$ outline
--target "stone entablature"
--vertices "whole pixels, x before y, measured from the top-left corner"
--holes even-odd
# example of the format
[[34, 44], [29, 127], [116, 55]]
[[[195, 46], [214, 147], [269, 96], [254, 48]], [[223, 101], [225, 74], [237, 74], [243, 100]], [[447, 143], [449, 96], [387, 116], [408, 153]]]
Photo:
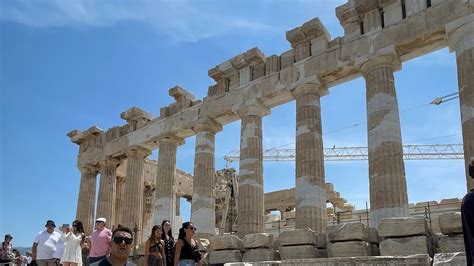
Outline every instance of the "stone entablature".
[[[290, 91], [299, 85], [320, 80], [325, 86], [331, 87], [361, 75], [355, 64], [356, 58], [372, 55], [388, 46], [393, 46], [397, 54], [402, 62], [447, 46], [445, 32], [445, 24], [472, 13], [468, 4], [458, 0], [448, 0], [400, 21], [391, 26], [379, 31], [366, 33], [350, 40], [341, 37], [337, 37], [329, 41], [326, 49], [318, 54], [309, 56], [303, 60], [296, 62], [293, 48], [281, 55], [265, 57], [257, 48], [252, 49], [210, 70], [209, 75], [218, 81], [216, 86], [225, 88], [219, 93], [210, 92], [203, 102], [191, 105], [182, 111], [168, 117], [159, 119], [153, 119], [144, 126], [133, 131], [129, 128], [122, 128], [121, 133], [111, 142], [95, 141], [94, 149], [82, 148], [79, 157], [79, 165], [88, 162], [98, 157], [114, 155], [123, 152], [127, 146], [137, 145], [151, 149], [158, 147], [154, 141], [164, 134], [172, 133], [184, 139], [195, 134], [191, 129], [195, 124], [199, 117], [204, 116], [210, 117], [223, 125], [230, 123], [238, 119], [237, 111], [244, 102], [251, 99], [258, 99], [266, 106], [270, 108], [286, 103], [294, 99]], [[265, 75], [253, 75], [249, 83], [240, 85], [240, 75], [235, 62], [237, 57], [244, 60], [246, 66], [255, 67], [261, 65], [261, 61], [265, 58]], [[101, 138], [102, 132], [97, 132], [91, 139]], [[325, 28], [319, 24], [313, 31], [321, 31]], [[251, 58], [256, 60], [246, 60], [247, 53], [254, 54]], [[344, 5], [337, 9], [339, 15], [344, 10]], [[345, 18], [340, 15], [340, 19], [345, 22]], [[75, 133], [84, 134], [76, 129]], [[88, 147], [92, 145], [82, 144]]]

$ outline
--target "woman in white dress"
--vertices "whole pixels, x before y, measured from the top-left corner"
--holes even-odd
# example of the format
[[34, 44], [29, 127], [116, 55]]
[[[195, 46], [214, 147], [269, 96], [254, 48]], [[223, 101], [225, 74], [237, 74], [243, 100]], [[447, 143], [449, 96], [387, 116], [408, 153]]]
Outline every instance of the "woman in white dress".
[[84, 243], [85, 239], [84, 231], [82, 222], [76, 219], [72, 224], [72, 232], [70, 227], [63, 228], [61, 239], [65, 242], [64, 251], [60, 261], [64, 266], [78, 266], [82, 265], [82, 254], [81, 247]]

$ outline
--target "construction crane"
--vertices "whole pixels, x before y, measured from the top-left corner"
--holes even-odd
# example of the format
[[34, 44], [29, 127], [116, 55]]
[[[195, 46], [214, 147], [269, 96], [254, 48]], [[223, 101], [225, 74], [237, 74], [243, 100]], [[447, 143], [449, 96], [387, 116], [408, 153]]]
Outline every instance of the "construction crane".
[[[464, 157], [463, 144], [421, 144], [419, 145], [403, 145], [403, 156], [405, 160], [434, 160], [457, 159], [463, 159]], [[343, 161], [368, 160], [368, 147], [338, 147], [334, 146], [331, 148], [324, 148], [324, 161]], [[296, 157], [295, 149], [274, 149], [263, 150], [263, 160], [268, 161], [294, 161]], [[240, 150], [234, 150], [224, 157], [228, 166], [235, 161], [239, 161], [240, 157]]]

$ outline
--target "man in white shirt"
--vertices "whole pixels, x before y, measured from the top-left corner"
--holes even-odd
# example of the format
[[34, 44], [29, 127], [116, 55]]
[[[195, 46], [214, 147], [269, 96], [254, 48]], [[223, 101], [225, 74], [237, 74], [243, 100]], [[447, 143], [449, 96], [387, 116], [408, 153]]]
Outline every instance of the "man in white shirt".
[[56, 245], [60, 238], [60, 234], [54, 230], [56, 226], [53, 220], [48, 220], [45, 225], [46, 229], [38, 233], [33, 243], [32, 250], [32, 259], [35, 260], [38, 266], [54, 266], [54, 262], [53, 255], [56, 250]]

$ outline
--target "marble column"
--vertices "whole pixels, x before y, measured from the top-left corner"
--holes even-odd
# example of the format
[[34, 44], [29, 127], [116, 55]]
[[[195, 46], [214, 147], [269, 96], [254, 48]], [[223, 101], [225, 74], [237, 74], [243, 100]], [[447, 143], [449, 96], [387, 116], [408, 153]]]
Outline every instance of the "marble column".
[[155, 194], [154, 209], [153, 224], [161, 224], [163, 220], [170, 220], [174, 229], [176, 227], [174, 219], [176, 212], [177, 197], [175, 192], [176, 164], [177, 146], [184, 144], [184, 140], [176, 136], [169, 136], [159, 140], [159, 152], [157, 174], [155, 181]]
[[474, 179], [469, 177], [468, 166], [469, 162], [474, 159], [474, 13], [470, 15], [450, 23], [446, 25], [446, 32], [448, 36], [448, 42], [450, 51], [456, 53], [456, 58], [458, 78], [459, 94], [461, 114], [463, 143], [466, 175], [467, 191], [474, 189]]
[[386, 54], [371, 58], [361, 65], [360, 69], [366, 81], [366, 94], [367, 110], [368, 132], [368, 149], [369, 171], [371, 220], [370, 227], [378, 228], [381, 219], [393, 217], [406, 217], [409, 213], [407, 189], [404, 164], [399, 113], [394, 81], [394, 71], [401, 66], [398, 57], [394, 54]]
[[[140, 147], [133, 147], [126, 151], [127, 161], [126, 179], [124, 185], [124, 193], [122, 199], [122, 219], [121, 224], [132, 229], [135, 227], [142, 231], [143, 220], [142, 222], [143, 214], [143, 207], [144, 175], [145, 158], [151, 154], [151, 151]], [[136, 237], [138, 245], [141, 242], [141, 231]]]
[[107, 158], [100, 162], [100, 180], [98, 196], [96, 217], [105, 217], [109, 226], [115, 224], [114, 220], [115, 216], [115, 210], [116, 186], [116, 181], [117, 177], [116, 175], [117, 167], [120, 163], [120, 161], [114, 158]]
[[296, 189], [295, 197], [296, 205], [296, 229], [310, 228], [318, 233], [324, 233], [326, 230], [326, 195], [324, 169], [324, 162], [322, 132], [320, 97], [327, 94], [327, 89], [319, 84], [305, 84], [297, 87], [292, 93], [296, 99]]
[[98, 171], [96, 167], [89, 165], [80, 168], [81, 175], [79, 195], [78, 196], [78, 202], [77, 206], [76, 219], [82, 221], [86, 235], [90, 235], [92, 232], [94, 220], [95, 199], [96, 193], [96, 178]]
[[122, 202], [124, 191], [124, 189], [125, 177], [117, 176], [116, 183], [116, 193], [114, 210], [115, 215], [114, 220], [114, 224], [109, 224], [110, 227], [116, 227], [120, 224], [121, 226], [122, 222]]
[[215, 153], [215, 133], [223, 129], [221, 125], [212, 120], [197, 125], [194, 129], [196, 133], [195, 158], [194, 165], [193, 192], [192, 197], [191, 220], [199, 229], [199, 234], [208, 234], [213, 235], [216, 233], [215, 228], [215, 200], [213, 188], [215, 181]]
[[237, 231], [238, 235], [242, 237], [251, 233], [260, 233], [264, 232], [264, 199], [263, 176], [263, 160], [262, 137], [262, 117], [270, 113], [268, 109], [261, 104], [253, 104], [240, 108], [239, 113], [241, 120], [240, 160], [239, 168], [238, 201], [238, 227]]

